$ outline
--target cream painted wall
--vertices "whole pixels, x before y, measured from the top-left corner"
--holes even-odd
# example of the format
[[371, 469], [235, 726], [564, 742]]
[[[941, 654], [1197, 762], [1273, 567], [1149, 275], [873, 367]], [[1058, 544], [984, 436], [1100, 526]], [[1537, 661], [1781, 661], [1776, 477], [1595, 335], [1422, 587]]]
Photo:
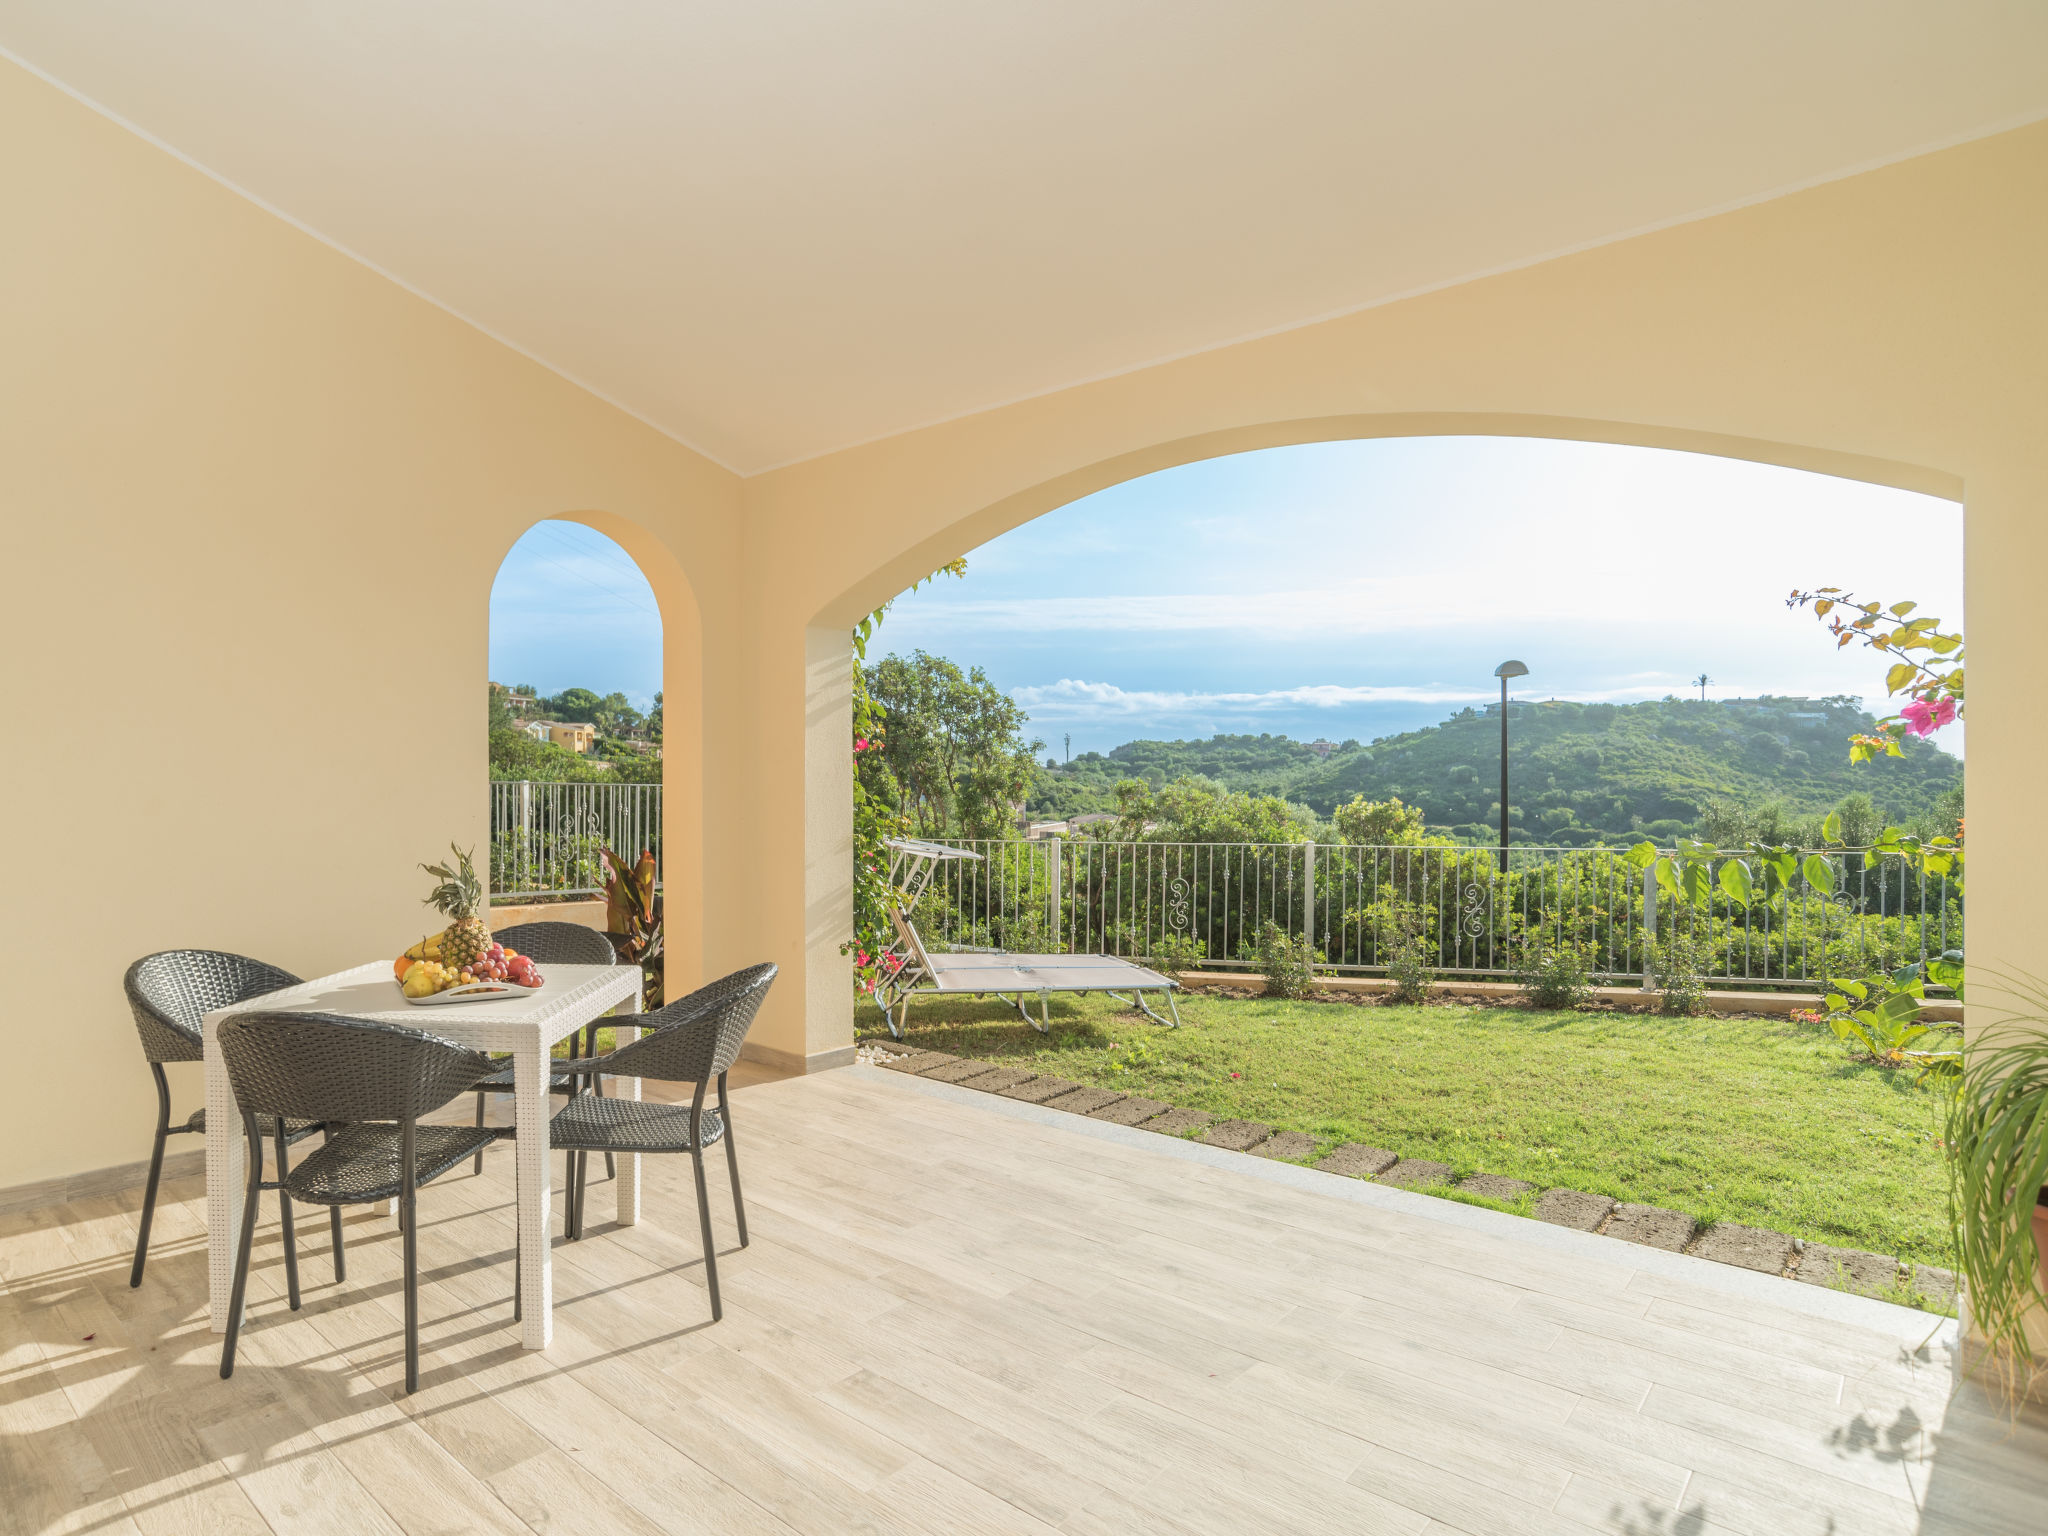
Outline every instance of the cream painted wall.
[[[489, 590], [503, 553], [536, 518], [579, 516], [621, 542], [643, 564], [663, 611], [668, 722], [670, 974], [694, 974], [708, 933], [734, 952], [733, 914], [702, 901], [703, 872], [734, 859], [730, 819], [702, 817], [705, 794], [730, 796], [744, 763], [699, 760], [712, 715], [728, 737], [751, 711], [735, 588], [740, 488], [735, 477], [281, 221], [8, 64], [0, 71], [0, 719], [37, 720], [40, 745], [0, 753], [0, 800], [9, 815], [0, 883], [0, 994], [12, 1083], [0, 1121], [0, 1187], [146, 1157], [156, 1103], [119, 987], [125, 965], [149, 950], [184, 945], [237, 949], [312, 975], [393, 952], [421, 929], [419, 861], [486, 838], [483, 721]], [[178, 1068], [179, 1115], [199, 1104], [195, 1068]]]
[[845, 750], [819, 717], [839, 708], [793, 642], [806, 629], [838, 630], [934, 566], [1019, 523], [1109, 483], [1194, 458], [1272, 444], [1351, 436], [1502, 432], [1606, 439], [1751, 457], [1964, 498], [1974, 689], [1968, 774], [1972, 836], [1970, 946], [1975, 966], [2048, 973], [2036, 871], [2048, 862], [2048, 828], [2032, 791], [2048, 748], [2034, 640], [2035, 589], [2048, 571], [2048, 289], [2048, 127], [2039, 125], [1724, 215], [1379, 309], [1040, 398], [764, 475], [746, 482], [749, 607], [762, 661], [756, 783], [768, 944], [835, 982], [807, 987], [811, 1050], [851, 1038], [844, 961], [813, 916], [838, 900], [845, 861], [820, 860], [778, 808], [798, 797], [840, 794], [817, 754]]

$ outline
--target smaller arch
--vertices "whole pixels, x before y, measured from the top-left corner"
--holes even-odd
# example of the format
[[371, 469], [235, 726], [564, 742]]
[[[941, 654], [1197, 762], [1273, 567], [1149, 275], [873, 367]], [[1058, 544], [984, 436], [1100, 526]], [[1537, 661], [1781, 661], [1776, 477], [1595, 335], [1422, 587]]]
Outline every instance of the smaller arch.
[[680, 989], [697, 984], [703, 974], [705, 841], [703, 636], [700, 604], [684, 565], [666, 541], [639, 521], [604, 509], [580, 508], [552, 512], [525, 523], [506, 544], [499, 558], [499, 568], [515, 543], [541, 521], [564, 521], [585, 525], [620, 547], [640, 570], [655, 598], [661, 626], [664, 735], [662, 757], [663, 873], [667, 970], [671, 986]]

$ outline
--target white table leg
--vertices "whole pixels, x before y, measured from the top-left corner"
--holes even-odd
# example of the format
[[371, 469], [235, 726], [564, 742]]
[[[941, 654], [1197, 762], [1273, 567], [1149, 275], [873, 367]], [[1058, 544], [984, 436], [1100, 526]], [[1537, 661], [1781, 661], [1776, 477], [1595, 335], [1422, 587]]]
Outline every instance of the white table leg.
[[[617, 1222], [622, 1226], [637, 1225], [640, 1212], [640, 1154], [617, 1154]], [[640, 1035], [639, 1025], [626, 1021], [641, 1012], [641, 996], [637, 989], [632, 998], [619, 1006], [614, 1024], [615, 1048], [637, 1040]], [[611, 1091], [616, 1098], [640, 1100], [643, 1086], [638, 1077], [612, 1079]]]
[[234, 1273], [237, 1261], [246, 1170], [246, 1157], [240, 1116], [216, 1038], [213, 1020], [207, 1020], [203, 1025], [206, 1114], [205, 1147], [209, 1264], [210, 1328], [214, 1333], [224, 1333], [228, 1325]]
[[548, 1049], [537, 1040], [514, 1051], [514, 1071], [518, 1200], [520, 1235], [518, 1259], [523, 1291], [522, 1345], [529, 1349], [545, 1349], [551, 1341], [552, 1323], [549, 1127], [550, 1115]]

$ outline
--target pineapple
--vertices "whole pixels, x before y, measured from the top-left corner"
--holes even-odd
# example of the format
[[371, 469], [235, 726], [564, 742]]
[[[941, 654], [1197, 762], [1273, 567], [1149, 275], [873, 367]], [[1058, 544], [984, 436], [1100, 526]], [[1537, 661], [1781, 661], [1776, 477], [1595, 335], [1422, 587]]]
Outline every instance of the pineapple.
[[440, 958], [443, 964], [457, 972], [471, 967], [492, 943], [488, 926], [479, 914], [485, 899], [484, 885], [472, 867], [473, 850], [467, 854], [450, 843], [456, 864], [421, 865], [422, 869], [440, 881], [424, 901], [452, 920], [440, 937]]

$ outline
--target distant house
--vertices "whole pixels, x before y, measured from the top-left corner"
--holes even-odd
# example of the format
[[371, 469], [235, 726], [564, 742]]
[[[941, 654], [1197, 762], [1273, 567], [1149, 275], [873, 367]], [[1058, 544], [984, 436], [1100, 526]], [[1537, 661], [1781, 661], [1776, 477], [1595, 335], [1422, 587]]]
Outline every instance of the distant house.
[[541, 720], [524, 720], [516, 722], [515, 728], [537, 742], [544, 744], [549, 741], [549, 722]]
[[543, 726], [548, 734], [542, 739], [580, 754], [589, 752], [596, 743], [596, 730], [593, 725], [581, 722], [532, 722], [536, 726]]
[[1042, 840], [1061, 837], [1067, 833], [1069, 827], [1065, 821], [1046, 821], [1028, 822], [1024, 828], [1024, 834], [1027, 840]]
[[1102, 812], [1091, 812], [1073, 816], [1066, 824], [1071, 830], [1078, 833], [1089, 827], [1106, 822], [1115, 822], [1118, 818], [1114, 813]]
[[1335, 744], [1319, 737], [1316, 741], [1308, 744], [1308, 749], [1320, 759], [1327, 759], [1336, 748]]

